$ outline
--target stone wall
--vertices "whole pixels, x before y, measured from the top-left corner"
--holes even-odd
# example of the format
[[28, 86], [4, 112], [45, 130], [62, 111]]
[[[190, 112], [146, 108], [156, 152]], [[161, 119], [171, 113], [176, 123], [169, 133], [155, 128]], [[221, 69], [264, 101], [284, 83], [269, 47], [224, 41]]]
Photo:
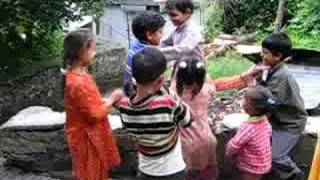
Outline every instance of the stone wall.
[[[65, 138], [65, 133], [63, 125], [58, 126], [48, 126], [48, 130], [44, 127], [39, 128], [30, 126], [22, 128], [8, 128], [0, 130], [0, 151], [6, 160], [6, 167], [16, 167], [26, 172], [35, 172], [55, 178], [64, 179], [72, 179], [71, 170], [71, 158]], [[137, 170], [137, 158], [135, 150], [131, 143], [127, 133], [122, 129], [118, 129], [113, 131], [114, 136], [116, 139], [122, 162], [120, 166], [113, 169], [110, 174], [113, 178], [135, 177]]]
[[[21, 111], [0, 127], [0, 159], [5, 158], [5, 163], [0, 163], [0, 167], [3, 166], [7, 169], [16, 168], [28, 173], [37, 173], [54, 178], [65, 179], [72, 179], [71, 168], [71, 159], [66, 140], [64, 127], [65, 121], [65, 113], [53, 112], [50, 108], [44, 107], [30, 107]], [[120, 121], [119, 116], [109, 116], [110, 125], [113, 130], [113, 134], [116, 140], [119, 152], [121, 156], [121, 165], [112, 169], [110, 173], [111, 177], [116, 178], [135, 177], [137, 172], [137, 159], [136, 150], [126, 131], [120, 127], [116, 121]]]
[[[27, 76], [7, 82], [2, 82], [0, 85], [0, 125], [6, 121], [20, 110], [27, 107], [38, 105], [50, 107], [56, 110], [61, 111], [63, 108], [62, 76], [60, 72], [60, 67], [51, 67], [53, 68], [48, 68]], [[125, 48], [117, 44], [106, 41], [99, 40], [97, 44], [97, 57], [92, 69], [92, 71], [96, 78], [98, 85], [103, 93], [105, 91], [111, 86], [107, 86], [112, 82], [118, 81], [121, 79], [125, 66], [127, 53]]]

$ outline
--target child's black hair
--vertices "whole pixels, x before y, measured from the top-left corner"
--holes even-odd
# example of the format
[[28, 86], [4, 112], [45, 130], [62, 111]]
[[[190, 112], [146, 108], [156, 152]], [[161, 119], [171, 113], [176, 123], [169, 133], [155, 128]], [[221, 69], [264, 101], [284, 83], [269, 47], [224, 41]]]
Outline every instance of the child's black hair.
[[165, 20], [159, 13], [149, 10], [151, 11], [146, 11], [135, 16], [132, 23], [132, 30], [135, 37], [140, 41], [148, 42], [147, 36], [146, 35], [146, 31], [155, 32], [164, 26], [166, 21]]
[[288, 35], [284, 33], [280, 32], [282, 33], [274, 33], [268, 36], [264, 39], [262, 43], [262, 47], [268, 49], [271, 53], [275, 54], [280, 53], [282, 54], [282, 60], [287, 58], [287, 57], [291, 56], [292, 50], [292, 44], [290, 39]]
[[268, 115], [272, 114], [276, 107], [277, 106], [273, 96], [271, 92], [266, 88], [262, 86], [258, 85], [256, 86], [250, 86], [246, 89], [245, 94], [245, 98], [247, 98], [252, 107], [256, 109], [257, 114], [254, 115], [262, 115], [266, 114]]
[[187, 9], [190, 9], [192, 14], [194, 9], [194, 5], [192, 1], [193, 0], [168, 0], [165, 7], [167, 10], [171, 10], [176, 9], [184, 14], [186, 13]]
[[[85, 28], [73, 31], [68, 34], [67, 35], [64, 40], [64, 48], [63, 63], [62, 67], [64, 71], [68, 70], [75, 62], [75, 61], [79, 60], [79, 56], [82, 50], [86, 48], [89, 48], [90, 44], [90, 43], [94, 38], [94, 34], [88, 29], [83, 29]], [[63, 88], [64, 90], [65, 82], [65, 76], [63, 76]]]
[[133, 56], [132, 69], [132, 75], [138, 84], [144, 85], [155, 81], [165, 72], [166, 68], [166, 60], [165, 56], [161, 51], [156, 48], [152, 47], [146, 47], [141, 51], [137, 53]]
[[204, 84], [206, 75], [206, 70], [204, 64], [199, 59], [195, 58], [191, 58], [189, 59], [181, 60], [176, 63], [175, 68], [177, 73], [176, 74], [176, 88], [178, 95], [182, 95], [185, 86], [193, 85], [192, 98], [200, 92]]

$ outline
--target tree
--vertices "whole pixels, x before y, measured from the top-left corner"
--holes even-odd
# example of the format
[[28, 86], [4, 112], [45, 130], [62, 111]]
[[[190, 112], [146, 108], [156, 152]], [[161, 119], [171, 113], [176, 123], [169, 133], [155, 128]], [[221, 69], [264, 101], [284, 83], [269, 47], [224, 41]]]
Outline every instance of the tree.
[[280, 32], [283, 24], [283, 18], [285, 13], [286, 3], [287, 0], [279, 0], [279, 2], [277, 12], [275, 27], [275, 32]]
[[92, 15], [97, 18], [102, 14], [103, 8], [107, 1], [108, 0], [0, 0], [0, 57], [1, 55], [0, 70], [4, 67], [11, 69], [20, 64], [31, 59], [36, 59], [41, 50], [36, 49], [46, 45], [47, 38], [56, 31], [62, 28], [63, 23], [80, 19], [82, 15]]
[[320, 33], [320, 1], [316, 0], [302, 0], [298, 5], [299, 8], [297, 12], [295, 17], [291, 20], [289, 28], [294, 31], [299, 32], [310, 35], [319, 37]]
[[224, 0], [224, 32], [229, 33], [233, 33], [237, 27], [238, 28], [239, 28], [239, 24], [240, 20], [239, 16], [240, 12], [240, 0]]

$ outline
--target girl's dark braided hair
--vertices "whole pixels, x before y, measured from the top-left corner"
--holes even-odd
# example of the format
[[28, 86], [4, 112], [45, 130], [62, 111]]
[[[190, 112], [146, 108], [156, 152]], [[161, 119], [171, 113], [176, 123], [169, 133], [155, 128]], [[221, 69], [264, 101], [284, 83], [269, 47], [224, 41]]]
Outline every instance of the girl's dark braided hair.
[[195, 58], [191, 58], [189, 59], [185, 59], [177, 62], [175, 66], [176, 72], [176, 87], [178, 95], [182, 95], [184, 88], [185, 85], [189, 86], [193, 85], [192, 98], [200, 92], [204, 84], [206, 75], [206, 70], [204, 64], [199, 59]]

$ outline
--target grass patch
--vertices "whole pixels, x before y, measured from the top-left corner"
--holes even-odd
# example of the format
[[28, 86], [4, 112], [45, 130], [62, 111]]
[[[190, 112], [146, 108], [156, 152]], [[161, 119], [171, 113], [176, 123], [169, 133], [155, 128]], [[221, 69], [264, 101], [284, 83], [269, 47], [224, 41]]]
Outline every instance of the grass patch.
[[[214, 79], [231, 76], [238, 75], [244, 72], [250, 68], [254, 64], [236, 52], [231, 51], [226, 54], [226, 56], [212, 59], [209, 59], [208, 70], [209, 75]], [[224, 91], [221, 91], [217, 92], [217, 97], [229, 97], [233, 96], [237, 94], [238, 90], [228, 90]]]
[[247, 70], [254, 64], [239, 54], [235, 52], [231, 51], [232, 52], [227, 52], [226, 56], [217, 58], [209, 59], [208, 70], [209, 75], [214, 79], [222, 77], [229, 76], [238, 75]]

